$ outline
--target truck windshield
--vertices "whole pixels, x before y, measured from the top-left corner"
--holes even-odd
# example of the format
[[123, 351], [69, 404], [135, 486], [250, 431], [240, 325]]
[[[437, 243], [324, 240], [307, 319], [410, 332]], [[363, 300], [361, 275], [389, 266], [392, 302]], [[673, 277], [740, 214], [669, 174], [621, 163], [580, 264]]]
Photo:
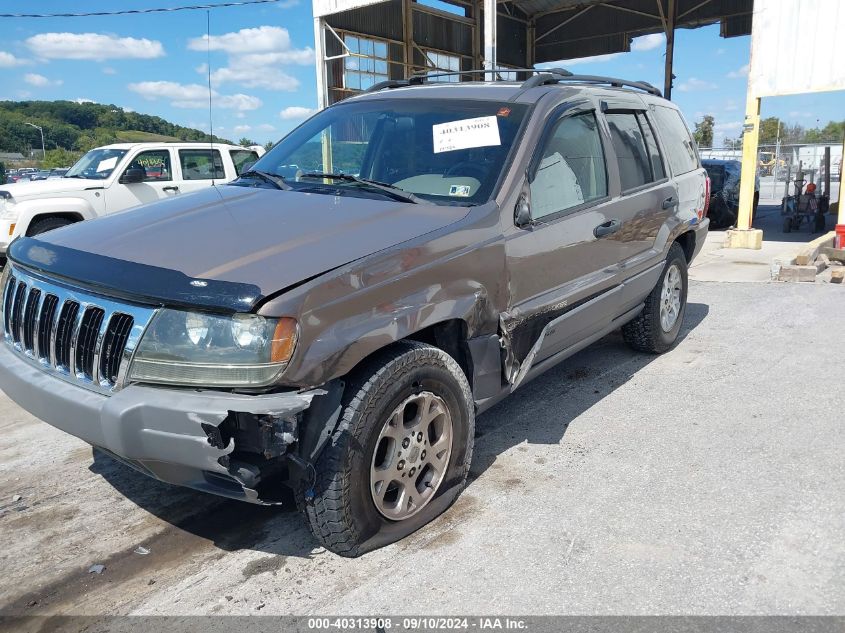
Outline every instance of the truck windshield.
[[108, 178], [127, 151], [123, 149], [112, 149], [105, 148], [101, 149], [95, 149], [88, 152], [65, 174], [65, 178], [103, 179]]
[[[424, 200], [445, 205], [470, 205], [483, 203], [490, 198], [526, 117], [527, 106], [504, 102], [466, 100], [386, 99], [344, 103], [322, 111], [284, 138], [254, 165], [254, 170], [282, 178], [293, 189], [335, 195], [390, 197], [389, 188], [368, 187], [366, 181], [387, 185], [396, 193], [406, 192], [408, 200]], [[259, 178], [251, 178], [247, 172], [237, 185], [272, 186]], [[332, 174], [345, 177], [330, 178]]]

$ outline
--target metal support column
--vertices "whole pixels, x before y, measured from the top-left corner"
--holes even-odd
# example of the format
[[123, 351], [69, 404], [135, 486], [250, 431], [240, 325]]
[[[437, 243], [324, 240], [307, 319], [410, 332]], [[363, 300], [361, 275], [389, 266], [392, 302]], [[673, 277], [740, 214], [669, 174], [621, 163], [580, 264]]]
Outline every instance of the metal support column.
[[326, 54], [324, 20], [320, 17], [314, 17], [314, 30], [316, 59], [317, 95], [317, 106], [319, 110], [329, 106], [328, 91], [327, 71], [325, 58]]
[[482, 32], [484, 27], [482, 17], [482, 12], [483, 0], [477, 0], [472, 4], [473, 18], [474, 20], [472, 49], [473, 57], [473, 69], [481, 68], [483, 59], [482, 52]]
[[497, 66], [496, 52], [497, 22], [497, 0], [484, 0], [484, 69], [495, 70]]
[[406, 79], [413, 74], [414, 41], [413, 34], [413, 11], [412, 0], [403, 0], [402, 6], [403, 14], [403, 40], [405, 72]]
[[[673, 66], [674, 46], [675, 32], [677, 17], [677, 0], [668, 0], [668, 7], [664, 23], [666, 39], [664, 79], [664, 98], [671, 100], [672, 87], [673, 81]], [[657, 1], [662, 4], [662, 0]]]
[[[845, 140], [843, 140], [843, 149], [840, 161], [839, 181], [838, 204], [838, 214], [837, 225], [845, 225], [845, 206], [842, 193], [843, 191], [843, 172], [845, 172]], [[845, 247], [844, 243], [839, 247]]]
[[530, 19], [526, 27], [526, 68], [533, 68], [535, 61], [535, 46], [536, 28], [534, 20]]
[[761, 100], [750, 93], [747, 96], [746, 111], [743, 136], [742, 167], [741, 168], [739, 209], [737, 223], [737, 230], [747, 230], [751, 228], [756, 175], [758, 164], [758, 147]]

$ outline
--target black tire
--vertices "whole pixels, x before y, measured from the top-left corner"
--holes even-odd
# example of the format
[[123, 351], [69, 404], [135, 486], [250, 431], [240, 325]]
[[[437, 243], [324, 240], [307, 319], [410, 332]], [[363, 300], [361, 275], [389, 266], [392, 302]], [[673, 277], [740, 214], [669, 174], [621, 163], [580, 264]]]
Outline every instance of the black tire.
[[[688, 288], [687, 261], [684, 251], [679, 244], [673, 243], [669, 250], [664, 268], [656, 285], [646, 299], [644, 308], [637, 317], [622, 327], [623, 338], [634, 350], [656, 354], [665, 352], [675, 346], [685, 313]], [[664, 281], [672, 266], [677, 266], [680, 276], [680, 308], [673, 325], [668, 331], [664, 331], [661, 322], [661, 304]]]
[[791, 217], [787, 217], [784, 219], [783, 226], [783, 232], [786, 233], [790, 233], [792, 229], [792, 221]]
[[34, 236], [56, 229], [72, 224], [73, 222], [68, 219], [60, 217], [45, 217], [47, 218], [38, 219], [29, 226], [27, 233], [28, 236]]
[[[458, 363], [442, 350], [420, 342], [404, 341], [390, 346], [367, 362], [350, 376], [342, 403], [343, 407], [337, 430], [316, 463], [316, 478], [312, 489], [299, 491], [298, 502], [306, 515], [313, 535], [327, 549], [341, 556], [354, 557], [401, 539], [428, 523], [448, 508], [466, 484], [473, 450], [475, 417], [473, 400], [468, 382]], [[430, 500], [414, 515], [399, 521], [388, 520], [377, 509], [370, 488], [370, 470], [379, 435], [392, 412], [408, 398], [424, 391], [434, 393], [446, 403], [452, 419], [452, 435], [451, 452], [443, 478]]]

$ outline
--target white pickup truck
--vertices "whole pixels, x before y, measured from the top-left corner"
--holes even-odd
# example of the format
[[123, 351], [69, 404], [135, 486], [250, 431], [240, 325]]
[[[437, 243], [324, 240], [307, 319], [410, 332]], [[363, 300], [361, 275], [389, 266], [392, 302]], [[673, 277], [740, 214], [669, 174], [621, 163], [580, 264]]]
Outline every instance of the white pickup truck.
[[193, 192], [213, 184], [234, 180], [245, 166], [257, 161], [264, 149], [215, 143], [187, 143], [137, 143], [115, 144], [94, 149], [85, 154], [62, 178], [57, 179], [0, 185], [0, 255], [4, 255], [10, 242], [20, 235], [33, 236], [65, 225], [119, 211], [165, 198]]

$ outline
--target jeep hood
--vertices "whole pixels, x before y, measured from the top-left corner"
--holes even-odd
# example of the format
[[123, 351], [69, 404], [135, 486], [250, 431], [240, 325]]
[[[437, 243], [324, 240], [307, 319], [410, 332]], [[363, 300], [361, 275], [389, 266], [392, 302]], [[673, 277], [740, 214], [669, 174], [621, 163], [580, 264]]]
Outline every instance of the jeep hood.
[[[130, 294], [137, 283], [138, 295], [149, 280], [137, 280], [127, 271], [144, 269], [132, 266], [109, 284], [106, 272], [88, 272], [98, 280], [80, 278], [73, 270], [95, 271], [115, 260], [178, 272], [196, 287], [202, 280], [249, 286], [258, 292], [257, 300], [349, 262], [451, 224], [465, 216], [468, 208], [419, 203], [415, 204], [386, 200], [221, 185], [49, 232], [36, 238], [41, 247], [55, 246], [57, 252], [75, 253], [74, 258], [60, 258], [71, 265], [41, 267], [47, 272], [115, 288]], [[83, 267], [70, 259], [88, 260]]]
[[94, 188], [99, 189], [103, 187], [105, 181], [74, 178], [57, 178], [50, 180], [28, 181], [0, 185], [0, 190], [9, 192], [16, 201], [21, 201], [41, 197], [54, 197], [60, 194], [73, 193]]

